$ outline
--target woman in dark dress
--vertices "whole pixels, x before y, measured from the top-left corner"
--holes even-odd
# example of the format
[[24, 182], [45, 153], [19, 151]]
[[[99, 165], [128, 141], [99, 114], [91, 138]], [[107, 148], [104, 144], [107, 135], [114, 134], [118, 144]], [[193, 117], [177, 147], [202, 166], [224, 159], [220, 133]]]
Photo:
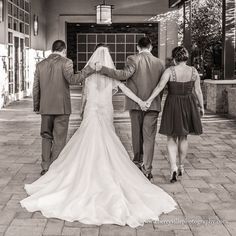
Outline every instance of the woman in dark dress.
[[[181, 176], [184, 170], [183, 166], [183, 162], [187, 155], [188, 145], [187, 135], [192, 134], [198, 135], [202, 134], [201, 116], [204, 115], [203, 97], [200, 85], [200, 78], [197, 70], [193, 67], [186, 65], [189, 56], [188, 52], [184, 47], [180, 46], [173, 49], [172, 54], [175, 66], [172, 66], [165, 71], [159, 83], [146, 103], [148, 107], [156, 96], [163, 90], [166, 84], [168, 85], [168, 94], [165, 103], [162, 116], [161, 124], [159, 132], [160, 133], [167, 136], [167, 146], [171, 169], [171, 176], [170, 180], [172, 183], [177, 181], [177, 176]], [[176, 161], [178, 155], [179, 157], [179, 167], [177, 167]], [[197, 105], [196, 98], [197, 98], [199, 106]], [[198, 111], [200, 106], [200, 112]]]

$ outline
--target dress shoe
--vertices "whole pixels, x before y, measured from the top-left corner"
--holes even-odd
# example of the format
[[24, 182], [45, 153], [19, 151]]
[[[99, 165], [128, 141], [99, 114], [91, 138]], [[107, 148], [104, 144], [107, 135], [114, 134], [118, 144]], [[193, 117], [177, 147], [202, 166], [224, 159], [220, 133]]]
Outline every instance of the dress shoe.
[[170, 181], [171, 183], [175, 183], [177, 180], [177, 172], [175, 171], [174, 170], [171, 174]]
[[42, 170], [41, 172], [41, 176], [45, 174], [47, 171], [48, 170]]

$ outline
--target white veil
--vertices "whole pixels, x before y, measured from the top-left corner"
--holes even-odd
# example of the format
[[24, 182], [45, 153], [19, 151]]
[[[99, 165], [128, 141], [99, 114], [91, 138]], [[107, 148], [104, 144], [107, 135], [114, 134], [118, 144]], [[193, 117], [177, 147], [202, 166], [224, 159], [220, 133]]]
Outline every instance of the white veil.
[[[86, 65], [93, 64], [93, 65], [97, 62], [101, 63], [102, 65], [107, 67], [110, 68], [115, 69], [114, 63], [109, 52], [109, 50], [108, 48], [104, 46], [101, 46], [97, 48], [88, 61]], [[114, 80], [106, 76], [102, 75], [98, 73], [94, 73], [86, 80], [93, 80], [93, 83], [95, 83], [98, 90], [100, 90], [100, 91], [104, 89], [109, 85], [112, 84], [113, 93], [117, 92], [118, 89], [116, 84]]]

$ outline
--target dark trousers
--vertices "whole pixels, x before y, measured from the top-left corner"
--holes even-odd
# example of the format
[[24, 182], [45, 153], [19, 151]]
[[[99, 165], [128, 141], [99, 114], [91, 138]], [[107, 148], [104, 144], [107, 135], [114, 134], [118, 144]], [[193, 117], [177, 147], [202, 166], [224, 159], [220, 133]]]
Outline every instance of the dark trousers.
[[41, 118], [41, 126], [42, 148], [42, 161], [41, 165], [43, 170], [48, 170], [49, 167], [52, 162], [57, 159], [57, 158], [61, 151], [64, 147], [66, 143], [67, 134], [68, 130], [69, 119], [69, 115], [42, 115]]
[[143, 166], [145, 171], [147, 174], [151, 172], [152, 168], [152, 163], [153, 159], [155, 142], [155, 138], [157, 130], [157, 121], [159, 113], [159, 112], [155, 111], [151, 111], [131, 110], [130, 113], [131, 122], [132, 136], [132, 143], [133, 147], [134, 157], [133, 161], [138, 167]]

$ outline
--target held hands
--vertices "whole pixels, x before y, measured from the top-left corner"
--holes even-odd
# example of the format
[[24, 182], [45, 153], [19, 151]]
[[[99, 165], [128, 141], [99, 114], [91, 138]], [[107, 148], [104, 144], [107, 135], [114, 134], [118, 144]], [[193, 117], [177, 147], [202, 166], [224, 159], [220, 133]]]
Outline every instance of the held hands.
[[146, 103], [145, 102], [141, 100], [141, 101], [138, 102], [138, 104], [140, 107], [142, 111], [146, 111], [147, 110], [146, 107]]
[[147, 111], [151, 105], [152, 102], [147, 100], [148, 101], [144, 101], [140, 100], [138, 103], [142, 111]]
[[144, 103], [146, 103], [146, 108], [149, 109], [152, 103], [152, 101], [150, 100], [148, 100]]

